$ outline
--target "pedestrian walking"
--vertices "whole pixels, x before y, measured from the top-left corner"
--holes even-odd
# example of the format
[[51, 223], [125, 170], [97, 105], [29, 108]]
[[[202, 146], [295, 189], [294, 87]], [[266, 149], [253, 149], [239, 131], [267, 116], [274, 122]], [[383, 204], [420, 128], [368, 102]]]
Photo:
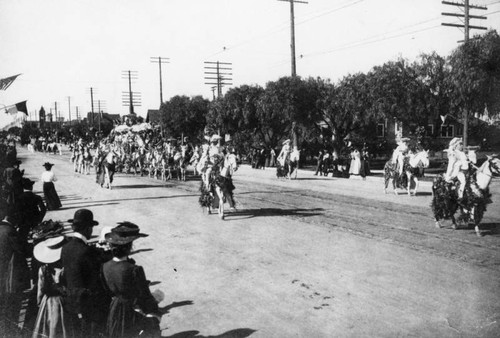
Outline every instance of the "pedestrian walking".
[[54, 173], [51, 169], [54, 164], [47, 162], [42, 165], [45, 167], [46, 171], [42, 174], [41, 179], [43, 183], [43, 190], [46, 204], [48, 210], [55, 210], [59, 209], [62, 205], [61, 203], [53, 182], [58, 181]]

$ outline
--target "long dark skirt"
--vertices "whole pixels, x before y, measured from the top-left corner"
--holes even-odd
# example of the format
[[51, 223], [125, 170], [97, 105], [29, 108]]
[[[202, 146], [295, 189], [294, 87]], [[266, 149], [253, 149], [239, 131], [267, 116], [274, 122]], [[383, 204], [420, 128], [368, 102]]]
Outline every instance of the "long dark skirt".
[[122, 298], [124, 297], [113, 297], [110, 307], [107, 323], [107, 331], [108, 337], [112, 338], [139, 337], [139, 333], [141, 337], [159, 337], [160, 333], [157, 321], [153, 318], [149, 318], [134, 310], [134, 304], [133, 300]]
[[46, 204], [48, 210], [54, 210], [58, 209], [63, 206], [62, 205], [60, 201], [59, 197], [52, 182], [44, 182], [43, 186], [43, 190]]

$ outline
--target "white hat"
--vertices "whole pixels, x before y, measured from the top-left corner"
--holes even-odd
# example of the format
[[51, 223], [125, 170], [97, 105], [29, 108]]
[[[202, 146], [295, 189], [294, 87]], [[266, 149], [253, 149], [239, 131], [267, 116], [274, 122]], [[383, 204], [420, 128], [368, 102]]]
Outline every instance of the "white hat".
[[455, 146], [461, 142], [462, 142], [462, 139], [458, 137], [453, 138], [450, 142], [449, 145], [450, 148], [454, 148]]
[[211, 138], [211, 142], [217, 141], [221, 139], [222, 139], [222, 137], [216, 134], [214, 134]]
[[39, 243], [34, 247], [33, 252], [34, 257], [41, 263], [53, 263], [59, 260], [61, 257], [62, 246], [64, 241], [64, 236], [59, 236], [57, 237], [49, 238]]
[[290, 139], [285, 139], [287, 140], [283, 141], [282, 145], [283, 143], [283, 145], [288, 144], [290, 143]]

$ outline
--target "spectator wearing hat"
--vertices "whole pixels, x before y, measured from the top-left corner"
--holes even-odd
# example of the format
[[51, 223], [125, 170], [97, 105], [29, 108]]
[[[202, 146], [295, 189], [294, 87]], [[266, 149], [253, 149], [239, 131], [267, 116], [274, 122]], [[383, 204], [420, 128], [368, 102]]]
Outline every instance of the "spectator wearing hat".
[[63, 297], [66, 293], [66, 288], [62, 276], [61, 251], [66, 239], [62, 236], [47, 239], [37, 244], [34, 248], [34, 258], [42, 264], [38, 272], [37, 303], [39, 307], [38, 313], [32, 338], [43, 337], [47, 337], [51, 338], [60, 337], [67, 337], [69, 333], [66, 326], [63, 308]]
[[40, 223], [42, 222], [46, 212], [46, 207], [41, 196], [36, 195], [32, 190], [35, 182], [27, 178], [22, 178], [22, 185], [24, 190], [19, 199], [19, 210], [23, 210], [20, 214], [19, 228], [18, 230], [20, 238], [22, 242], [27, 242], [28, 235], [31, 230]]
[[17, 324], [20, 310], [22, 296], [22, 292], [30, 287], [30, 277], [23, 246], [20, 241], [15, 227], [17, 222], [14, 211], [10, 211], [0, 223], [0, 333], [4, 337], [10, 337], [17, 336], [18, 332]]
[[61, 259], [64, 270], [67, 287], [67, 295], [65, 301], [65, 313], [69, 330], [71, 335], [79, 337], [89, 337], [97, 336], [99, 332], [104, 332], [104, 321], [108, 308], [108, 303], [99, 277], [101, 264], [103, 263], [103, 259], [96, 248], [87, 244], [93, 233], [93, 227], [100, 224], [94, 220], [93, 213], [87, 209], [80, 209], [75, 212], [73, 219], [68, 220], [72, 225], [73, 233], [67, 235], [67, 243], [63, 245], [61, 253]]
[[54, 183], [57, 179], [54, 173], [51, 169], [54, 164], [47, 162], [42, 165], [45, 167], [46, 171], [41, 175], [41, 179], [43, 183], [43, 190], [46, 204], [48, 210], [56, 210], [62, 207], [59, 197], [55, 189]]
[[10, 208], [14, 209], [19, 197], [23, 193], [22, 180], [24, 172], [19, 169], [21, 162], [20, 160], [13, 160], [10, 166], [5, 169], [3, 174], [3, 178], [5, 183], [4, 189], [7, 195], [6, 199], [9, 207]]
[[149, 290], [149, 285], [142, 267], [137, 265], [129, 256], [132, 249], [133, 241], [148, 235], [141, 233], [137, 225], [130, 222], [122, 222], [105, 235], [106, 240], [111, 248], [113, 259], [103, 265], [103, 275], [105, 283], [112, 297], [107, 323], [107, 337], [122, 337], [153, 336], [159, 336], [159, 324], [160, 316], [157, 302]]

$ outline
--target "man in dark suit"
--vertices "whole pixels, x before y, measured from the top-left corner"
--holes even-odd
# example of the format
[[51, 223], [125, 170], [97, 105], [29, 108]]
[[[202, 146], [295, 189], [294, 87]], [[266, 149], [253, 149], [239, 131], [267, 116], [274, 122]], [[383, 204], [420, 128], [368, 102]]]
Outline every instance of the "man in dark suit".
[[22, 172], [19, 168], [21, 161], [19, 160], [14, 160], [9, 167], [5, 168], [3, 175], [4, 175], [5, 189], [7, 196], [7, 202], [10, 209], [14, 209], [18, 200], [19, 196], [23, 193], [22, 182], [22, 177], [24, 173], [24, 169]]
[[24, 192], [20, 195], [19, 200], [20, 219], [18, 232], [21, 241], [27, 241], [28, 235], [31, 230], [40, 223], [42, 222], [46, 212], [46, 207], [41, 196], [37, 195], [33, 192], [33, 185], [35, 182], [27, 178], [22, 178], [22, 185]]
[[103, 332], [104, 324], [109, 304], [106, 300], [100, 279], [100, 272], [102, 261], [97, 250], [92, 246], [88, 245], [94, 226], [99, 224], [93, 218], [93, 213], [87, 209], [79, 209], [74, 213], [74, 218], [68, 221], [72, 224], [73, 233], [68, 236], [68, 241], [62, 248], [61, 257], [66, 279], [68, 294], [66, 298], [66, 305], [65, 310], [69, 319], [70, 335], [78, 337], [94, 337]]
[[23, 291], [30, 287], [29, 271], [25, 257], [23, 247], [19, 241], [15, 226], [17, 221], [13, 213], [9, 213], [0, 223], [0, 334], [3, 337], [11, 337], [19, 334], [17, 326]]

